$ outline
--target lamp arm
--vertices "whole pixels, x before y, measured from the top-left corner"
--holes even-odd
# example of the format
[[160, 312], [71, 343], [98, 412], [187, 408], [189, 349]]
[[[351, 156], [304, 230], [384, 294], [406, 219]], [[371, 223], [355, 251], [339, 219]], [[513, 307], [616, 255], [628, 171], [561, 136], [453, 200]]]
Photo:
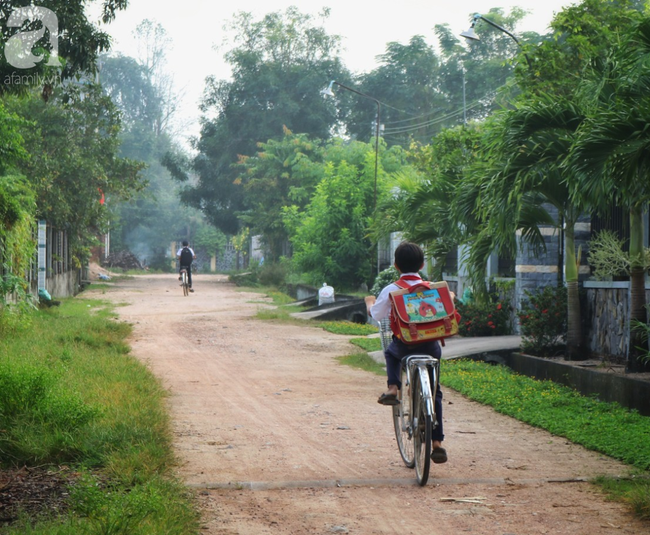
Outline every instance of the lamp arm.
[[[503, 27], [490, 20], [479, 14], [475, 14], [474, 19], [475, 23], [479, 19], [483, 20], [490, 25], [506, 34], [513, 39], [521, 49], [521, 44], [517, 38], [513, 34]], [[529, 67], [532, 67], [531, 62], [527, 54], [523, 52]]]

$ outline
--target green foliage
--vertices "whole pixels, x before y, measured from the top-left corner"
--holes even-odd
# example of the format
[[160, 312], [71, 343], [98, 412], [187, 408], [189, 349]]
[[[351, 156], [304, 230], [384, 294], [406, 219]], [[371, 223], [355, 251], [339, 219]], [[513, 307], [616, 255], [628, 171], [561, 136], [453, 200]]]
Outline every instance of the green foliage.
[[258, 280], [261, 285], [266, 286], [283, 287], [285, 284], [287, 273], [287, 264], [279, 262], [277, 263], [267, 262], [258, 267]]
[[29, 325], [29, 313], [34, 307], [28, 284], [23, 275], [29, 270], [34, 256], [35, 244], [34, 240], [35, 214], [35, 206], [34, 193], [23, 177], [16, 175], [0, 176], [0, 260], [3, 274], [0, 278], [0, 336]]
[[528, 301], [522, 305], [519, 318], [523, 338], [522, 349], [526, 352], [534, 355], [546, 357], [551, 356], [558, 350], [566, 336], [566, 314], [567, 308], [566, 291], [564, 287], [546, 286], [535, 293], [526, 291]]
[[350, 340], [351, 343], [359, 347], [365, 351], [369, 352], [382, 351], [381, 340], [378, 338], [355, 338]]
[[340, 357], [337, 359], [341, 364], [371, 372], [377, 375], [385, 377], [386, 374], [385, 367], [378, 363], [364, 351], [360, 353], [355, 353]]
[[198, 227], [194, 241], [194, 245], [206, 251], [210, 252], [211, 255], [219, 255], [224, 251], [227, 245], [227, 237], [218, 229], [208, 225]]
[[650, 442], [646, 439], [650, 433], [650, 418], [639, 415], [637, 411], [630, 411], [615, 403], [605, 403], [589, 397], [582, 396], [574, 390], [549, 381], [539, 381], [516, 374], [507, 368], [468, 360], [451, 360], [444, 362], [440, 380], [442, 384], [454, 389], [473, 400], [492, 406], [497, 411], [570, 440], [587, 448], [605, 454], [642, 470], [650, 470]]
[[372, 244], [366, 235], [372, 209], [374, 181], [374, 154], [368, 153], [363, 167], [359, 168], [345, 161], [338, 164], [330, 163], [326, 165], [324, 178], [318, 185], [309, 205], [302, 213], [295, 207], [285, 209], [285, 222], [290, 230], [291, 240], [294, 249], [293, 262], [297, 270], [303, 272], [311, 283], [320, 286], [323, 282], [336, 281], [338, 288], [353, 289], [370, 280], [373, 264]]
[[329, 332], [344, 335], [362, 335], [375, 334], [378, 332], [376, 327], [370, 324], [356, 323], [345, 321], [330, 321], [319, 323], [318, 326]]
[[3, 529], [3, 533], [30, 533], [68, 535], [99, 533], [146, 535], [153, 533], [180, 535], [197, 532], [198, 516], [192, 505], [192, 498], [183, 484], [172, 477], [171, 431], [165, 405], [165, 390], [142, 363], [129, 355], [125, 340], [131, 331], [130, 325], [115, 320], [114, 313], [98, 300], [64, 300], [61, 306], [35, 312], [29, 336], [3, 337], [0, 342], [0, 458], [5, 466], [34, 466], [46, 464], [66, 464], [81, 472], [90, 468], [102, 472], [101, 478], [88, 471], [79, 482], [71, 481], [71, 510], [52, 520], [27, 518]]
[[[649, 344], [650, 338], [650, 324], [645, 321], [641, 321], [637, 319], [632, 319], [630, 328], [631, 332], [635, 334], [635, 338], [634, 339], [638, 345], [636, 347], [638, 358], [644, 364], [650, 364], [650, 348]], [[650, 305], [646, 305], [646, 311], [650, 317]]]
[[[316, 139], [326, 139], [339, 118], [334, 103], [322, 98], [320, 91], [330, 79], [346, 81], [350, 78], [338, 56], [340, 37], [328, 35], [321, 22], [330, 14], [325, 9], [319, 18], [301, 13], [296, 7], [290, 7], [284, 12], [270, 13], [256, 21], [250, 13], [239, 12], [228, 28], [231, 46], [224, 58], [232, 68], [232, 80], [208, 79], [202, 109], [213, 118], [204, 120], [197, 146], [198, 154], [192, 163], [198, 179], [195, 183], [186, 185], [182, 197], [185, 202], [203, 211], [210, 222], [228, 234], [236, 234], [239, 229], [238, 214], [246, 214], [249, 220], [255, 215], [251, 211], [259, 205], [259, 193], [265, 190], [268, 182], [281, 177], [257, 175], [261, 182], [255, 185], [250, 201], [244, 186], [241, 170], [234, 165], [241, 161], [240, 156], [254, 156], [258, 151], [258, 143], [281, 138], [286, 129]], [[272, 202], [264, 208], [260, 224], [266, 231], [272, 229], [264, 217], [278, 209], [276, 198], [286, 194], [283, 177], [277, 194], [271, 190]], [[273, 151], [268, 145], [262, 152]], [[266, 162], [258, 161], [260, 165], [266, 166]]]
[[[45, 6], [54, 12], [57, 17], [57, 27], [56, 40], [58, 44], [57, 59], [52, 56], [54, 40], [50, 39], [49, 28], [41, 34], [40, 38], [32, 44], [32, 51], [43, 59], [30, 68], [18, 69], [9, 63], [5, 53], [0, 58], [0, 95], [13, 94], [24, 94], [31, 88], [37, 88], [42, 92], [42, 96], [46, 101], [51, 94], [54, 86], [65, 80], [96, 71], [97, 54], [108, 49], [110, 45], [110, 37], [89, 19], [83, 2], [71, 2], [67, 0], [49, 0]], [[20, 28], [9, 27], [6, 23], [0, 26], [0, 47], [4, 50], [8, 40], [19, 31], [39, 31], [42, 27], [41, 20], [25, 21]], [[125, 9], [127, 4], [126, 0], [102, 0], [102, 22], [107, 23], [113, 20], [117, 11]], [[30, 4], [23, 1], [7, 0], [2, 5], [3, 12], [7, 17], [12, 9]], [[54, 67], [49, 63], [54, 59]]]
[[[392, 266], [380, 272], [376, 277], [372, 287], [370, 290], [370, 294], [375, 295], [373, 296], [378, 297], [383, 288], [392, 283], [396, 281], [400, 278], [400, 274], [398, 270], [393, 266]], [[419, 274], [423, 280], [427, 280], [427, 276], [423, 272], [419, 272]]]
[[[139, 173], [143, 164], [118, 157], [120, 120], [119, 113], [108, 97], [103, 96], [99, 87], [88, 84], [81, 87], [71, 86], [56, 91], [48, 103], [34, 95], [23, 98], [5, 98], [5, 106], [26, 119], [25, 125], [20, 129], [31, 158], [17, 165], [36, 194], [37, 215], [55, 227], [67, 230], [73, 255], [80, 261], [85, 257], [97, 231], [108, 227], [111, 200], [128, 197], [144, 186]], [[106, 205], [99, 204], [103, 194], [108, 200]]]
[[500, 336], [512, 334], [512, 328], [510, 324], [510, 307], [504, 302], [498, 299], [495, 294], [486, 302], [473, 302], [463, 303], [459, 301], [456, 302], [456, 307], [461, 317], [461, 321], [459, 325], [459, 335], [467, 337], [494, 336]]
[[639, 477], [632, 476], [629, 478], [615, 478], [603, 476], [597, 478], [596, 483], [609, 495], [611, 499], [623, 502], [630, 507], [637, 517], [643, 520], [650, 520], [650, 480], [643, 474]]
[[392, 283], [399, 279], [400, 275], [399, 271], [394, 267], [392, 266], [380, 272], [375, 279], [373, 286], [370, 290], [370, 294], [378, 297], [380, 293], [387, 285]]
[[[604, 229], [597, 234], [589, 241], [589, 251], [588, 256], [589, 264], [593, 269], [593, 276], [599, 280], [605, 280], [619, 276], [629, 276], [631, 263], [629, 252], [624, 251], [624, 240], [620, 239], [613, 231]], [[644, 247], [642, 264], [645, 272], [650, 268], [650, 249]]]
[[285, 128], [283, 138], [277, 141], [273, 140], [258, 145], [259, 150], [254, 156], [241, 158], [237, 167], [242, 171], [238, 179], [244, 188], [248, 208], [239, 215], [240, 220], [251, 229], [254, 234], [261, 235], [267, 260], [277, 261], [281, 256], [288, 239], [287, 231], [282, 222], [282, 210], [287, 206], [294, 205], [303, 210], [309, 201], [323, 173], [322, 158], [322, 149], [318, 142], [313, 142], [304, 134], [295, 135]]

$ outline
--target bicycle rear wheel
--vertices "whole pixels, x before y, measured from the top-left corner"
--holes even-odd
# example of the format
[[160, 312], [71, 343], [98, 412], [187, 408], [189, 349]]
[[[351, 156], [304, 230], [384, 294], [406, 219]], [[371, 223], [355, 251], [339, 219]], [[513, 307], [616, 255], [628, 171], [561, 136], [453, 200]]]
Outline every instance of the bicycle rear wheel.
[[423, 374], [420, 369], [413, 379], [412, 391], [413, 401], [413, 439], [415, 463], [415, 468], [417, 481], [420, 486], [426, 485], [429, 475], [431, 459], [432, 425], [432, 416], [427, 413], [425, 400], [427, 392], [430, 392], [428, 374], [425, 369]]
[[184, 270], [182, 273], [182, 284], [183, 294], [184, 296], [188, 296], [189, 292], [188, 279], [187, 274]]
[[393, 411], [393, 418], [395, 433], [400, 454], [405, 464], [409, 468], [413, 468], [415, 463], [414, 451], [411, 428], [411, 420], [410, 397], [408, 394], [410, 387], [407, 383], [407, 376], [406, 369], [402, 366], [401, 377], [401, 381], [402, 387], [399, 393], [399, 404], [392, 407]]

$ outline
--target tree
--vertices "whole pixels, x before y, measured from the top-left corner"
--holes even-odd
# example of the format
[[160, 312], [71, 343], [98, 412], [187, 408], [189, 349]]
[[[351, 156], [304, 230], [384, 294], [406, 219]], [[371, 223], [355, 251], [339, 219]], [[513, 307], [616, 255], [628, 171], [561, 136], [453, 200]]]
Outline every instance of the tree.
[[[488, 234], [495, 237], [495, 244], [504, 239], [503, 234], [514, 235], [513, 228], [521, 234], [523, 240], [528, 240], [541, 245], [537, 231], [539, 224], [549, 223], [559, 229], [563, 226], [565, 243], [564, 274], [567, 290], [567, 356], [574, 359], [583, 353], [581, 330], [580, 300], [578, 290], [579, 269], [575, 243], [575, 226], [589, 203], [579, 192], [574, 176], [562, 167], [575, 141], [575, 134], [585, 116], [580, 106], [573, 102], [564, 102], [556, 96], [538, 96], [531, 102], [523, 101], [513, 110], [502, 113], [493, 125], [501, 129], [494, 137], [496, 141], [491, 148], [493, 170], [485, 188], [483, 216]], [[558, 222], [545, 210], [545, 205], [552, 205], [559, 215]], [[534, 214], [537, 206], [537, 217], [522, 217], [512, 218], [512, 214]], [[475, 259], [482, 261], [480, 256], [475, 255]]]
[[120, 128], [119, 113], [108, 97], [102, 95], [100, 88], [91, 84], [81, 87], [68, 87], [65, 92], [55, 92], [48, 104], [32, 93], [31, 98], [5, 98], [6, 107], [26, 119], [20, 129], [30, 158], [17, 166], [27, 179], [36, 194], [38, 216], [60, 228], [68, 230], [73, 254], [79, 260], [84, 258], [95, 233], [103, 230], [108, 219], [108, 204], [101, 204], [102, 196], [109, 200], [128, 197], [143, 186], [140, 174], [142, 164], [118, 156], [119, 144], [118, 134]]
[[[408, 153], [417, 174], [405, 167], [394, 176], [395, 182], [389, 185], [392, 194], [383, 198], [378, 210], [383, 215], [373, 224], [373, 234], [377, 237], [386, 235], [392, 232], [402, 232], [405, 238], [415, 242], [425, 244], [427, 255], [435, 260], [434, 272], [441, 278], [446, 255], [456, 247], [465, 243], [473, 219], [472, 210], [467, 211], [461, 208], [467, 197], [459, 195], [465, 176], [465, 169], [475, 159], [480, 130], [475, 126], [444, 129], [427, 146], [414, 145]], [[458, 214], [460, 210], [467, 216], [462, 220]]]
[[[424, 37], [416, 35], [405, 45], [393, 41], [386, 45], [386, 52], [378, 57], [380, 66], [368, 73], [359, 77], [359, 87], [362, 92], [372, 96], [387, 104], [381, 110], [381, 123], [396, 125], [384, 132], [384, 137], [389, 145], [395, 144], [408, 145], [408, 140], [412, 135], [419, 139], [430, 139], [435, 130], [421, 117], [435, 109], [444, 108], [446, 96], [439, 91], [440, 81], [440, 61], [433, 48], [425, 42]], [[375, 129], [371, 126], [376, 120], [377, 107], [372, 101], [350, 95], [346, 100], [351, 109], [346, 121], [348, 133], [361, 141], [369, 141], [375, 134]]]
[[[85, 10], [86, 2], [79, 0], [44, 0], [36, 6], [28, 0], [0, 0], [0, 11], [8, 20], [0, 26], [0, 45], [5, 52], [0, 57], [0, 95], [11, 93], [25, 94], [31, 87], [41, 87], [43, 97], [47, 99], [59, 81], [69, 79], [79, 75], [95, 71], [98, 54], [110, 48], [110, 37], [89, 21]], [[103, 0], [102, 23], [108, 23], [114, 19], [117, 11], [125, 9], [127, 5], [127, 0]], [[22, 56], [34, 55], [33, 66], [18, 68], [10, 63], [11, 58], [6, 53], [8, 47], [18, 47], [18, 56], [22, 47]], [[16, 20], [11, 22], [17, 27], [7, 23], [12, 13]], [[43, 8], [50, 11], [45, 18]]]
[[323, 176], [322, 149], [319, 143], [311, 141], [305, 134], [294, 134], [285, 128], [285, 136], [280, 140], [272, 140], [259, 144], [259, 149], [255, 156], [247, 157], [242, 156], [239, 166], [241, 173], [237, 180], [241, 181], [247, 198], [248, 209], [239, 214], [238, 218], [256, 234], [261, 235], [266, 249], [265, 258], [272, 261], [277, 260], [287, 251], [285, 246], [288, 242], [288, 234], [283, 222], [283, 208], [293, 205], [302, 211], [311, 198], [318, 183]]
[[[585, 120], [579, 130], [568, 167], [578, 174], [581, 191], [602, 206], [603, 199], [614, 199], [629, 211], [630, 225], [629, 253], [630, 257], [630, 324], [636, 322], [647, 323], [645, 289], [643, 212], [650, 201], [650, 137], [646, 127], [650, 119], [650, 103], [647, 96], [650, 89], [650, 78], [647, 73], [650, 62], [650, 18], [645, 18], [631, 31], [627, 37], [594, 72], [590, 89], [595, 98]], [[639, 359], [643, 352], [641, 334], [638, 330], [631, 330], [627, 369], [632, 372], [641, 371], [643, 366]]]
[[[239, 161], [240, 155], [254, 155], [258, 143], [282, 137], [284, 127], [295, 133], [306, 134], [311, 138], [327, 138], [338, 118], [334, 106], [321, 97], [320, 91], [328, 80], [349, 78], [338, 57], [339, 37], [329, 36], [321, 26], [316, 26], [312, 16], [302, 14], [295, 8], [288, 8], [285, 13], [270, 13], [260, 21], [254, 21], [250, 14], [240, 12], [231, 27], [235, 33], [234, 47], [224, 56], [232, 68], [232, 81], [208, 79], [202, 109], [206, 114], [196, 147], [198, 154], [191, 164], [197, 175], [196, 184], [186, 184], [182, 196], [184, 202], [203, 211], [210, 222], [227, 233], [235, 234], [239, 226], [237, 214], [249, 208], [242, 184], [236, 181], [238, 170], [232, 166]], [[323, 11], [323, 19], [329, 12]]]
[[320, 285], [325, 282], [335, 282], [338, 287], [346, 289], [356, 289], [361, 284], [370, 282], [373, 270], [373, 247], [366, 235], [373, 204], [374, 178], [374, 157], [370, 151], [364, 166], [359, 168], [345, 161], [338, 163], [330, 162], [325, 165], [325, 177], [318, 185], [310, 203], [302, 213], [295, 207], [286, 209], [286, 222], [291, 231], [291, 241], [294, 248], [293, 263], [302, 273], [306, 273], [313, 284]]

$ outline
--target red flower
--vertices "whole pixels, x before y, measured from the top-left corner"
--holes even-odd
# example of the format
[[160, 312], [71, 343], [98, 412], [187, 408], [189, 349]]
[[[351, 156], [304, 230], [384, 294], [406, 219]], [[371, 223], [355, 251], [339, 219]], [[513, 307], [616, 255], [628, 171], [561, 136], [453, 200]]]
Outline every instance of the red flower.
[[500, 302], [497, 306], [497, 310], [501, 310], [502, 308], [502, 306]]
[[496, 328], [495, 325], [492, 325], [491, 328], [494, 329]]

